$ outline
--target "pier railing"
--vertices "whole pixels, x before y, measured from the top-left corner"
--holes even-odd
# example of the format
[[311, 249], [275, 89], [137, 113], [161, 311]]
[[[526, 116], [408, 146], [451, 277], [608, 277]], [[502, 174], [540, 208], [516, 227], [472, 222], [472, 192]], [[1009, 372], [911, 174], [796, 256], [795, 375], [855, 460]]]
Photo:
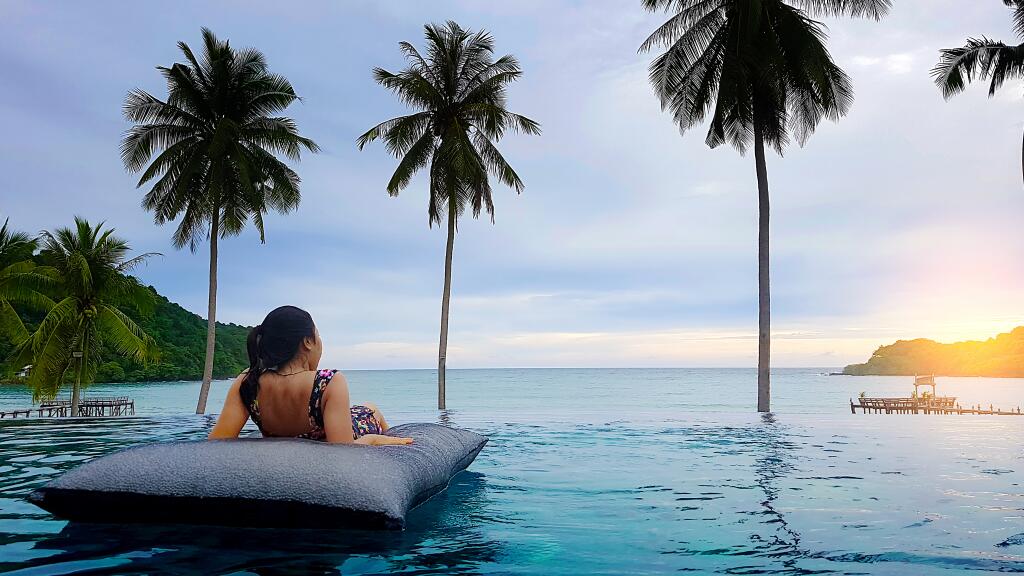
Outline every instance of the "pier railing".
[[871, 413], [880, 414], [947, 414], [968, 415], [972, 414], [983, 415], [1024, 415], [1019, 407], [1014, 410], [1001, 410], [989, 405], [987, 409], [983, 406], [979, 405], [964, 407], [956, 403], [956, 397], [898, 398], [869, 398], [864, 397], [850, 400], [851, 413], [856, 414], [859, 410], [865, 414]]
[[[82, 400], [79, 405], [79, 416], [96, 417], [134, 415], [135, 411], [134, 400], [128, 397], [97, 397]], [[34, 416], [39, 417], [68, 417], [71, 413], [71, 401], [67, 399], [57, 399], [41, 403], [38, 407], [0, 411], [0, 419], [8, 418], [29, 417]]]

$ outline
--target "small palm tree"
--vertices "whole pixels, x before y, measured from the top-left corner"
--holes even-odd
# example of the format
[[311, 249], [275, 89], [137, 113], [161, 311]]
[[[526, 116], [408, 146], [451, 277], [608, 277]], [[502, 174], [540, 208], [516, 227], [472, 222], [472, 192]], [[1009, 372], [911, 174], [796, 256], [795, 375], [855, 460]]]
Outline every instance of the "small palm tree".
[[142, 205], [154, 213], [156, 223], [162, 224], [182, 217], [172, 239], [178, 249], [187, 245], [193, 252], [204, 237], [210, 241], [210, 265], [206, 359], [197, 413], [205, 412], [214, 361], [216, 314], [218, 239], [239, 234], [250, 219], [259, 232], [261, 241], [265, 241], [263, 216], [269, 209], [287, 214], [300, 204], [299, 176], [274, 154], [298, 161], [302, 147], [311, 152], [320, 150], [314, 142], [299, 135], [294, 120], [276, 115], [299, 98], [286, 78], [269, 72], [263, 53], [253, 49], [236, 50], [203, 27], [204, 52], [200, 61], [185, 42], [177, 43], [187, 62], [158, 68], [168, 84], [168, 96], [165, 102], [138, 88], [130, 92], [123, 107], [126, 118], [137, 124], [124, 135], [120, 153], [127, 171], [142, 172], [138, 187], [155, 180]]
[[[980, 38], [969, 38], [963, 47], [940, 50], [940, 60], [931, 72], [936, 84], [940, 88], [945, 99], [949, 99], [963, 91], [972, 80], [990, 80], [988, 96], [992, 97], [1007, 79], [1024, 79], [1024, 43], [1012, 45], [982, 37]], [[1005, 5], [1013, 9], [1014, 30], [1020, 39], [1024, 40], [1024, 0], [1002, 0]], [[1024, 144], [1022, 144], [1022, 172], [1024, 172]]]
[[879, 18], [889, 9], [889, 0], [640, 0], [647, 11], [665, 10], [673, 13], [669, 20], [651, 34], [639, 49], [644, 52], [660, 47], [666, 50], [650, 64], [650, 79], [664, 109], [670, 110], [681, 131], [689, 130], [711, 116], [706, 142], [711, 149], [729, 143], [742, 154], [753, 147], [758, 188], [759, 210], [758, 266], [759, 270], [758, 411], [770, 411], [769, 193], [764, 147], [768, 145], [781, 155], [793, 136], [802, 146], [823, 118], [837, 120], [846, 113], [852, 102], [852, 89], [848, 77], [833, 61], [825, 45], [825, 27], [811, 16], [846, 14]]
[[483, 31], [474, 33], [449, 20], [444, 26], [433, 24], [425, 26], [426, 56], [406, 41], [398, 45], [410, 66], [395, 74], [381, 68], [374, 68], [374, 80], [396, 94], [400, 100], [417, 111], [413, 114], [393, 118], [377, 125], [357, 139], [359, 150], [372, 141], [383, 139], [388, 151], [401, 160], [386, 188], [389, 194], [395, 197], [408, 186], [415, 173], [429, 166], [428, 222], [431, 227], [447, 218], [447, 238], [438, 363], [438, 408], [445, 409], [445, 372], [453, 247], [458, 217], [469, 206], [475, 218], [484, 210], [493, 218], [494, 210], [489, 176], [493, 173], [499, 181], [521, 193], [525, 185], [494, 144], [509, 130], [533, 134], [540, 134], [540, 126], [535, 121], [507, 110], [506, 86], [522, 75], [518, 60], [509, 55], [494, 59], [494, 44], [491, 35]]
[[37, 240], [24, 233], [10, 229], [8, 219], [0, 228], [0, 335], [6, 336], [16, 345], [21, 343], [29, 334], [12, 304], [22, 304], [34, 309], [47, 309], [54, 304], [42, 291], [53, 284], [52, 271], [44, 267], [36, 266], [31, 259], [37, 247]]
[[34, 392], [34, 400], [55, 398], [67, 377], [74, 377], [71, 414], [77, 416], [82, 388], [92, 383], [102, 360], [100, 352], [104, 344], [124, 356], [141, 362], [153, 357], [155, 352], [153, 340], [122, 311], [120, 307], [132, 307], [144, 313], [152, 309], [155, 301], [152, 292], [126, 273], [145, 261], [152, 253], [129, 258], [130, 247], [125, 241], [113, 235], [114, 229], [103, 230], [103, 222], [94, 226], [82, 218], [75, 217], [75, 228], [60, 228], [42, 235], [41, 258], [55, 269], [58, 281], [54, 289], [56, 303], [49, 310], [34, 333], [18, 347], [15, 354], [21, 363], [34, 365], [27, 379]]

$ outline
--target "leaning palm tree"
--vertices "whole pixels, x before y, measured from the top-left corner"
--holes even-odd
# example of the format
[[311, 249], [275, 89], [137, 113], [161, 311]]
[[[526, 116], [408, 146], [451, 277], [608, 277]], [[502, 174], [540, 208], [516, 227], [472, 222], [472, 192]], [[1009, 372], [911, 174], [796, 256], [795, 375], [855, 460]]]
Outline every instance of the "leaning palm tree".
[[[944, 98], [948, 100], [965, 89], [967, 84], [974, 80], [989, 80], [989, 97], [993, 96], [1007, 79], [1024, 79], [1024, 43], [1012, 45], [982, 37], [980, 38], [969, 38], [964, 47], [940, 50], [940, 61], [932, 71], [935, 82], [942, 91]], [[1015, 34], [1024, 41], [1024, 0], [1002, 0], [1005, 5], [1012, 8]], [[1022, 172], [1024, 172], [1024, 144], [1022, 144]]]
[[395, 196], [408, 186], [415, 173], [429, 166], [428, 222], [431, 227], [447, 218], [447, 239], [438, 362], [438, 408], [445, 409], [445, 373], [453, 247], [458, 217], [469, 206], [475, 218], [484, 210], [493, 218], [493, 202], [489, 177], [492, 172], [499, 181], [521, 193], [525, 185], [494, 144], [509, 130], [539, 135], [541, 127], [535, 121], [507, 110], [506, 86], [523, 75], [516, 58], [509, 55], [494, 59], [494, 44], [491, 35], [483, 31], [474, 33], [449, 20], [444, 26], [433, 24], [425, 26], [426, 52], [424, 56], [408, 41], [398, 44], [410, 66], [395, 74], [381, 68], [374, 68], [374, 80], [396, 94], [400, 100], [418, 111], [382, 122], [359, 137], [357, 143], [360, 149], [373, 140], [383, 139], [388, 151], [401, 160], [387, 186], [388, 194]]
[[145, 313], [151, 310], [155, 302], [152, 292], [126, 273], [145, 261], [152, 253], [129, 258], [130, 247], [125, 241], [113, 235], [114, 229], [103, 230], [103, 223], [94, 225], [76, 216], [74, 228], [60, 228], [42, 235], [41, 258], [56, 270], [58, 282], [54, 289], [56, 303], [49, 310], [34, 333], [18, 347], [15, 353], [20, 363], [33, 365], [28, 378], [35, 400], [55, 398], [67, 378], [73, 378], [71, 416], [78, 415], [82, 388], [92, 383], [102, 362], [101, 351], [104, 345], [121, 355], [141, 362], [154, 356], [154, 342], [121, 308], [130, 307]]
[[668, 109], [683, 133], [711, 117], [706, 142], [711, 149], [729, 143], [742, 154], [753, 147], [758, 188], [759, 212], [758, 266], [759, 270], [758, 411], [770, 411], [769, 193], [765, 155], [766, 144], [781, 155], [793, 136], [802, 146], [823, 118], [837, 120], [846, 113], [852, 102], [852, 88], [846, 74], [835, 64], [825, 45], [825, 27], [811, 17], [844, 14], [880, 18], [888, 9], [891, 0], [640, 0], [647, 11], [668, 11], [674, 14], [648, 37], [640, 49], [643, 53], [660, 47], [666, 50], [650, 64], [650, 80], [664, 109]]
[[37, 240], [24, 233], [10, 229], [7, 219], [0, 228], [0, 335], [5, 336], [17, 345], [30, 335], [12, 304], [18, 304], [37, 309], [47, 309], [53, 305], [52, 301], [43, 291], [54, 283], [50, 269], [36, 265], [31, 259], [37, 247]]
[[187, 62], [158, 68], [168, 84], [168, 98], [163, 101], [140, 89], [131, 90], [124, 105], [124, 115], [136, 125], [125, 134], [121, 148], [122, 161], [129, 172], [142, 172], [138, 187], [154, 182], [142, 205], [153, 212], [159, 225], [182, 217], [172, 239], [177, 249], [188, 245], [193, 252], [204, 237], [209, 239], [210, 259], [206, 357], [197, 413], [204, 413], [213, 372], [215, 342], [218, 239], [239, 234], [250, 219], [264, 242], [264, 213], [271, 209], [285, 214], [300, 205], [299, 176], [275, 155], [279, 153], [296, 162], [302, 148], [315, 152], [319, 149], [313, 141], [299, 135], [294, 120], [277, 115], [298, 99], [291, 84], [283, 77], [269, 72], [263, 53], [253, 49], [236, 50], [203, 27], [204, 50], [200, 61], [185, 42], [177, 43]]

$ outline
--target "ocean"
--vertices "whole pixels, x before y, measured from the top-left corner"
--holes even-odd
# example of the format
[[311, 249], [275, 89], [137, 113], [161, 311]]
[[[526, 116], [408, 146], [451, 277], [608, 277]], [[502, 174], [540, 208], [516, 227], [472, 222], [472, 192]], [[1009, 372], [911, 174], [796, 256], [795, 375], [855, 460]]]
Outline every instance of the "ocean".
[[[391, 422], [431, 421], [469, 428], [492, 439], [471, 468], [454, 479], [449, 489], [409, 514], [407, 529], [400, 533], [74, 524], [60, 520], [24, 501], [29, 491], [85, 460], [139, 443], [204, 437], [215, 417], [193, 415], [198, 382], [93, 385], [86, 395], [128, 395], [136, 401], [137, 417], [64, 421], [25, 419], [0, 421], [0, 572], [19, 574], [111, 574], [134, 573], [217, 574], [777, 574], [954, 574], [969, 571], [1024, 572], [1024, 416], [851, 415], [848, 401], [863, 392], [870, 396], [907, 396], [913, 389], [911, 377], [828, 377], [835, 368], [774, 370], [772, 415], [755, 414], [756, 380], [753, 369], [529, 369], [449, 370], [447, 412], [436, 411], [436, 374], [431, 370], [347, 371], [354, 401], [376, 401]], [[1024, 379], [937, 378], [939, 395], [957, 396], [960, 403], [1024, 408]], [[30, 395], [22, 386], [0, 386], [0, 409], [30, 406]], [[209, 412], [218, 412], [229, 382], [214, 383]], [[251, 423], [243, 434], [257, 434]]]

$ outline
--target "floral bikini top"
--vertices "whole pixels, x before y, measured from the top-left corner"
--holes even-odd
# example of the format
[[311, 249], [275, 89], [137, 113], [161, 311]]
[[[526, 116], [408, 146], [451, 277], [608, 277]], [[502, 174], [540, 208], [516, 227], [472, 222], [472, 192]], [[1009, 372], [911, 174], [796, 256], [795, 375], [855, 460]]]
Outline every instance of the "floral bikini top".
[[[296, 437], [315, 440], [326, 440], [326, 436], [322, 404], [324, 392], [338, 371], [334, 369], [323, 369], [316, 372], [310, 396], [308, 412], [310, 431]], [[353, 439], [366, 434], [381, 433], [381, 427], [377, 421], [372, 409], [365, 406], [352, 406], [350, 410], [353, 424]], [[246, 406], [251, 418], [264, 436], [272, 436], [263, 430], [258, 399], [254, 397]]]

